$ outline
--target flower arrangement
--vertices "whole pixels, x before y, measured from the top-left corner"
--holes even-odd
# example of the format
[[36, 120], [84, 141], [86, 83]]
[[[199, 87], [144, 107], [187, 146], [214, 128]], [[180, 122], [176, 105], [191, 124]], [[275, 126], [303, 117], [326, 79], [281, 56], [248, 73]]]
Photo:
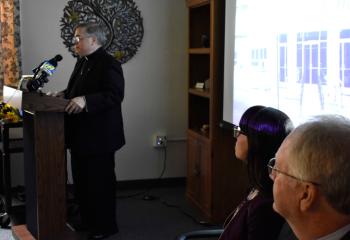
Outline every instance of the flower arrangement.
[[18, 109], [11, 106], [11, 105], [2, 102], [1, 104], [0, 102], [0, 117], [1, 121], [14, 123], [18, 122], [23, 119], [22, 118]]

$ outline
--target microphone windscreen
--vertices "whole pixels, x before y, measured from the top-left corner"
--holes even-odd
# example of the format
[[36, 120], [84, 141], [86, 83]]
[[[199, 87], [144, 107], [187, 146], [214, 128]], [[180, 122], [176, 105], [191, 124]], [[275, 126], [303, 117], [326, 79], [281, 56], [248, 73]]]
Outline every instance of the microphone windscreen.
[[62, 60], [64, 58], [59, 54], [55, 56], [55, 60], [58, 62]]
[[57, 66], [57, 62], [62, 60], [63, 59], [61, 55], [57, 54], [59, 55], [57, 55], [53, 58], [47, 61], [48, 62], [55, 67]]

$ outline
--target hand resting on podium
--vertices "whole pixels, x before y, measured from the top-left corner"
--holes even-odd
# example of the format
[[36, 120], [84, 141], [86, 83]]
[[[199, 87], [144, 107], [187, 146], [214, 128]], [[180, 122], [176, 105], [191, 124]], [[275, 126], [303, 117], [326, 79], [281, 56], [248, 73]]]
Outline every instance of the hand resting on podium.
[[74, 114], [79, 113], [83, 111], [86, 105], [85, 97], [83, 96], [78, 96], [80, 97], [76, 97], [70, 100], [68, 104], [65, 109], [65, 111], [69, 114]]
[[[85, 97], [83, 96], [72, 98], [66, 107], [65, 110], [68, 114], [74, 114], [79, 113], [83, 111], [86, 105]], [[46, 93], [47, 96], [58, 97], [64, 98], [64, 91], [58, 92], [57, 91], [53, 92], [50, 91]]]

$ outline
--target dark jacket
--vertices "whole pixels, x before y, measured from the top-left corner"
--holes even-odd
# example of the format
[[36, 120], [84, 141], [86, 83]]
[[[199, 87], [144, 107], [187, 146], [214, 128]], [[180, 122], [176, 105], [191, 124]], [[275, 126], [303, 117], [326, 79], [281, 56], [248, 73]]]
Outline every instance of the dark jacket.
[[222, 240], [243, 240], [266, 239], [273, 240], [278, 238], [278, 236], [284, 222], [284, 219], [274, 211], [272, 207], [273, 199], [268, 197], [265, 197], [259, 194], [251, 200], [246, 200], [242, 203], [238, 212], [226, 226], [223, 233], [219, 239]]
[[65, 98], [70, 99], [79, 96], [85, 96], [86, 102], [86, 111], [76, 114], [66, 115], [66, 141], [67, 147], [76, 152], [89, 154], [91, 153], [112, 152], [117, 150], [125, 144], [121, 104], [124, 97], [124, 79], [121, 64], [117, 61], [103, 49], [100, 48], [88, 56], [78, 59], [65, 92]]
[[339, 240], [350, 240], [350, 231], [349, 231]]

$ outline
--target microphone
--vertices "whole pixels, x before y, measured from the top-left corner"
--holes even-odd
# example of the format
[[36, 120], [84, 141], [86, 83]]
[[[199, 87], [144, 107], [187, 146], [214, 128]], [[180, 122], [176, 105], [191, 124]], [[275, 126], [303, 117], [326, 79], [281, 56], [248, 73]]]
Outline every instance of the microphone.
[[37, 68], [33, 69], [34, 77], [28, 81], [26, 86], [27, 88], [30, 92], [35, 91], [41, 87], [43, 87], [44, 83], [47, 83], [48, 81], [47, 77], [52, 75], [54, 72], [57, 66], [57, 62], [61, 61], [62, 60], [62, 56], [58, 54], [53, 58], [47, 61], [42, 62]]

